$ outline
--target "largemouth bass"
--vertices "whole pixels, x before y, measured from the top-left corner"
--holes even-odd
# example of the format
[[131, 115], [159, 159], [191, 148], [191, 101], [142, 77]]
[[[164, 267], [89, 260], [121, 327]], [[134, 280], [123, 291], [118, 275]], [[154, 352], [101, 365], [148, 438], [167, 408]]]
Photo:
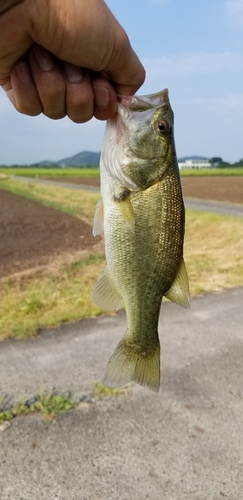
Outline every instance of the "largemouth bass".
[[92, 297], [94, 302], [107, 309], [119, 309], [123, 299], [127, 316], [127, 332], [118, 345], [108, 364], [103, 381], [108, 387], [118, 387], [132, 381], [156, 391], [160, 388], [160, 346], [158, 334], [158, 321], [163, 296], [185, 307], [189, 307], [189, 285], [183, 255], [184, 225], [185, 220], [182, 194], [173, 133], [173, 113], [169, 101], [167, 88], [159, 93], [146, 96], [119, 97], [118, 112], [115, 118], [108, 121], [102, 147], [100, 169], [102, 198], [97, 207], [94, 222], [93, 235], [100, 234], [104, 229], [106, 259], [107, 265], [94, 288]]

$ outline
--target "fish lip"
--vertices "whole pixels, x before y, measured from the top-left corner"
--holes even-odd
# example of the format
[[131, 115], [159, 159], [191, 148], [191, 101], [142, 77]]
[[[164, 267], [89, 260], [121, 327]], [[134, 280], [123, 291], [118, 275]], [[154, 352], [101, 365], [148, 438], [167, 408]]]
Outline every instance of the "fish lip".
[[118, 94], [118, 103], [128, 111], [145, 111], [149, 109], [155, 109], [161, 107], [169, 102], [169, 93], [167, 87], [161, 91], [153, 94], [138, 96], [140, 95], [128, 96]]

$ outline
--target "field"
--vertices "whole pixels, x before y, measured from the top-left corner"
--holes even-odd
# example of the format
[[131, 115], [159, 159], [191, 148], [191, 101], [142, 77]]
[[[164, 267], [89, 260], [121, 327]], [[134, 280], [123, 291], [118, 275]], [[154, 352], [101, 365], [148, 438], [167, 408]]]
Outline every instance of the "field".
[[[45, 177], [49, 178], [53, 177], [71, 177], [69, 178], [78, 177], [84, 177], [89, 176], [91, 177], [99, 175], [99, 168], [64, 168], [66, 169], [58, 168], [17, 168], [13, 167], [3, 168], [0, 167], [0, 174], [25, 176], [26, 177]], [[203, 177], [214, 176], [218, 177], [225, 176], [243, 176], [243, 167], [232, 167], [228, 168], [196, 169], [182, 169], [180, 172], [182, 177]]]
[[[24, 337], [35, 334], [41, 328], [84, 317], [102, 314], [103, 310], [91, 302], [91, 289], [105, 264], [103, 238], [92, 238], [91, 227], [95, 206], [99, 198], [99, 193], [80, 190], [73, 190], [2, 178], [0, 182], [0, 288], [0, 339], [11, 337]], [[215, 290], [220, 291], [228, 287], [243, 285], [243, 241], [242, 220], [218, 216], [210, 214], [188, 211], [187, 218], [185, 249], [185, 257], [189, 274], [192, 294]], [[239, 203], [243, 203], [243, 177], [184, 177], [182, 181], [184, 195]], [[98, 177], [92, 177], [79, 179], [71, 177], [70, 181], [98, 185]]]

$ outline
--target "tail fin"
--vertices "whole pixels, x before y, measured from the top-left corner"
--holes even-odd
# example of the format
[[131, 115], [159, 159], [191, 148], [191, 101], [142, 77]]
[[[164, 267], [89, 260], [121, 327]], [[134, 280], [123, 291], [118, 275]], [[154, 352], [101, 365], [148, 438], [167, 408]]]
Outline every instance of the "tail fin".
[[135, 349], [133, 345], [127, 343], [125, 336], [118, 345], [107, 366], [103, 381], [104, 385], [111, 387], [119, 387], [133, 381], [156, 392], [159, 392], [160, 380], [160, 346], [158, 340], [158, 346], [152, 351], [147, 352]]

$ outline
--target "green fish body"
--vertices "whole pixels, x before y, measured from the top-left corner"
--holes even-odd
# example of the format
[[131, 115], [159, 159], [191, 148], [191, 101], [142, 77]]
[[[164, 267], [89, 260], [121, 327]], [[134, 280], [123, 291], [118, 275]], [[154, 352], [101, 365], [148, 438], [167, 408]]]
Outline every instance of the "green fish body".
[[133, 381], [158, 392], [160, 383], [160, 347], [158, 333], [158, 325], [161, 303], [163, 296], [185, 307], [189, 307], [189, 289], [187, 275], [183, 257], [184, 223], [184, 209], [173, 134], [173, 113], [169, 104], [168, 91], [164, 90], [158, 94], [140, 97], [120, 97], [117, 117], [108, 122], [101, 155], [101, 191], [102, 199], [97, 208], [93, 231], [95, 235], [104, 230], [107, 265], [93, 290], [93, 298], [94, 302], [108, 309], [119, 309], [123, 299], [127, 316], [127, 332], [118, 345], [108, 364], [103, 382], [108, 386], [113, 387], [121, 386]]

